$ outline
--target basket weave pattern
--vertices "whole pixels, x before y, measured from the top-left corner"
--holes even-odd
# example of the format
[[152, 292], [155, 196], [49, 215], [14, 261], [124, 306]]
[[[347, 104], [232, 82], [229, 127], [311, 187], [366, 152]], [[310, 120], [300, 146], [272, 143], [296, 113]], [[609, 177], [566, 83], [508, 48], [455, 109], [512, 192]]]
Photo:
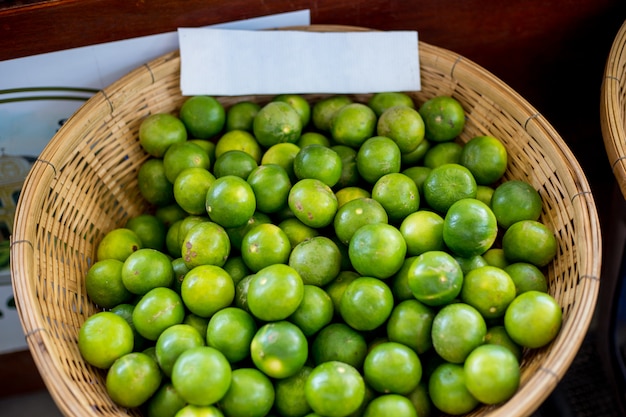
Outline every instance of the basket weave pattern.
[[[145, 211], [149, 207], [139, 194], [136, 178], [138, 170], [147, 157], [139, 145], [138, 131], [141, 120], [152, 113], [177, 111], [184, 100], [179, 88], [180, 59], [176, 51], [142, 66], [94, 96], [69, 119], [41, 154], [26, 180], [19, 203], [12, 240], [11, 268], [18, 309], [31, 352], [47, 387], [61, 411], [68, 416], [94, 416], [139, 415], [137, 411], [120, 408], [109, 399], [104, 385], [105, 374], [82, 361], [77, 344], [77, 335], [82, 322], [97, 309], [86, 296], [84, 277], [95, 256], [97, 244], [107, 231], [125, 224], [127, 219]], [[476, 135], [492, 135], [502, 140], [511, 156], [505, 179], [526, 179], [538, 190], [545, 204], [541, 218], [556, 234], [559, 246], [557, 257], [548, 267], [549, 290], [563, 308], [563, 327], [556, 340], [546, 347], [525, 352], [522, 364], [522, 381], [518, 394], [501, 406], [483, 406], [469, 415], [511, 416], [530, 416], [557, 385], [576, 355], [591, 321], [598, 293], [601, 261], [601, 236], [594, 200], [583, 172], [564, 142], [544, 118], [521, 97], [490, 73], [468, 60], [447, 50], [420, 42], [422, 91], [409, 93], [418, 104], [435, 95], [451, 95], [461, 102], [467, 113], [466, 127], [460, 139], [465, 142]], [[266, 103], [270, 96], [219, 97], [225, 107], [243, 99]], [[305, 95], [312, 102], [326, 95]], [[369, 95], [355, 95], [352, 99], [365, 101]], [[326, 26], [306, 30], [331, 30]]]
[[613, 42], [607, 59], [601, 91], [600, 113], [602, 133], [605, 147], [613, 172], [623, 196], [626, 198], [626, 20], [619, 30]]

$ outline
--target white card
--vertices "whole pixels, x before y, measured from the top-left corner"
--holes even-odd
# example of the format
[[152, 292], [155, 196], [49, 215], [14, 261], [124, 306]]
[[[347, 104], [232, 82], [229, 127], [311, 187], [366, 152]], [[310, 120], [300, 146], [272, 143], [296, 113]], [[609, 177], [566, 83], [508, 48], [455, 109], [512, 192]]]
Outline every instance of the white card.
[[181, 90], [184, 95], [242, 95], [291, 93], [295, 94], [316, 93], [370, 93], [388, 91], [416, 91], [421, 89], [419, 64], [418, 35], [415, 31], [314, 32], [285, 30], [267, 31], [225, 30], [208, 28], [178, 28], [181, 59]]

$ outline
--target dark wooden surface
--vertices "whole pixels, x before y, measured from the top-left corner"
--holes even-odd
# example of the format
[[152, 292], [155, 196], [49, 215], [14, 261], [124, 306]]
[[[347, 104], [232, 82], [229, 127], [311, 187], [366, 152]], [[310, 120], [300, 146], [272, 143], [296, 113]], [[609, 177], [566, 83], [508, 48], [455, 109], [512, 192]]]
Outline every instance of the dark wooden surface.
[[[18, 351], [0, 355], [0, 398], [11, 396], [44, 389], [45, 385], [38, 371], [35, 363], [29, 351]], [[3, 411], [0, 411], [1, 416]]]
[[[615, 183], [605, 152], [600, 129], [599, 112], [600, 89], [605, 62], [615, 35], [626, 18], [626, 0], [519, 0], [513, 1], [491, 0], [313, 0], [258, 0], [138, 0], [130, 2], [126, 0], [0, 0], [0, 61], [41, 53], [175, 30], [179, 27], [194, 27], [290, 11], [310, 9], [312, 23], [354, 25], [383, 30], [417, 30], [422, 41], [452, 50], [488, 69], [522, 95], [549, 120], [575, 154], [586, 173], [595, 197], [603, 228], [611, 227], [611, 198]], [[0, 355], [0, 374], [16, 360], [5, 360]]]

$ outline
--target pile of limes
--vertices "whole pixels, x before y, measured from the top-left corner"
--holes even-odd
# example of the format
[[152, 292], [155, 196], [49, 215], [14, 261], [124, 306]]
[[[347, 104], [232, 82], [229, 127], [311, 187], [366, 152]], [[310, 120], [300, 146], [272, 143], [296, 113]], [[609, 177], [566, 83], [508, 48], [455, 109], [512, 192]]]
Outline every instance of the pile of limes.
[[540, 221], [543, 200], [529, 182], [503, 179], [509, 156], [499, 138], [487, 135], [460, 142], [466, 119], [461, 103], [449, 96], [438, 96], [419, 104], [402, 92], [373, 93], [366, 103], [338, 94], [309, 103], [303, 95], [283, 94], [263, 104], [243, 100], [227, 108], [212, 96], [189, 96], [176, 114], [152, 114], [141, 121], [138, 140], [149, 157], [137, 173], [139, 191], [154, 209], [132, 218], [124, 226], [108, 232], [97, 245], [97, 258], [86, 274], [86, 294], [102, 310], [86, 319], [79, 331], [78, 346], [85, 361], [106, 371], [106, 390], [114, 402], [124, 407], [141, 407], [148, 416], [300, 417], [305, 416], [421, 416], [467, 413], [481, 404], [500, 404], [513, 396], [519, 386], [522, 350], [543, 347], [554, 339], [561, 327], [561, 308], [549, 293], [544, 269], [558, 251], [554, 233]]

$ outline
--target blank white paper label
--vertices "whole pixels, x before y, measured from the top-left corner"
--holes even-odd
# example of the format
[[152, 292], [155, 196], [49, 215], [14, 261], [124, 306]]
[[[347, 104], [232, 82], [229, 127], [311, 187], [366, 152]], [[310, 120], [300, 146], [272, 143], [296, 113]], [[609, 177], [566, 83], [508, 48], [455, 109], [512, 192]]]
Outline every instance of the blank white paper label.
[[415, 31], [321, 32], [292, 31], [288, 30], [265, 31], [201, 28], [178, 28], [181, 62], [181, 90], [184, 96], [201, 95], [230, 95], [332, 93], [340, 94], [386, 92], [391, 91], [417, 91], [421, 89], [419, 64], [418, 35]]

